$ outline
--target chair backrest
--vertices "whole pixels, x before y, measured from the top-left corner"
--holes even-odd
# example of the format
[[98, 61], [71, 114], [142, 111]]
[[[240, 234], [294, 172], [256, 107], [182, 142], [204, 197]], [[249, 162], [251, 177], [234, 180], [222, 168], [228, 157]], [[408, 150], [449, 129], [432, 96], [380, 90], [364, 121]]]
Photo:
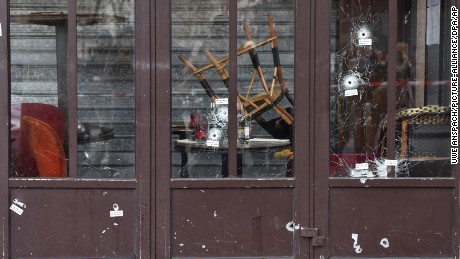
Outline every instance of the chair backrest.
[[21, 116], [21, 127], [24, 134], [20, 137], [26, 137], [36, 163], [40, 177], [65, 177], [68, 175], [67, 170], [67, 161], [62, 142], [53, 128], [47, 123], [41, 120], [28, 116]]
[[[450, 151], [447, 147], [449, 142], [450, 107], [431, 105], [418, 107], [404, 109], [396, 113], [397, 129], [397, 152], [402, 158], [411, 157], [447, 157]], [[381, 133], [377, 136], [380, 156], [385, 156], [386, 140], [386, 118], [382, 124], [382, 128]]]
[[[252, 37], [249, 31], [249, 26], [244, 22], [243, 27], [247, 40], [237, 51], [237, 57], [246, 53], [251, 57], [253, 68], [253, 73], [246, 94], [237, 93], [238, 102], [242, 103], [242, 111], [244, 115], [240, 123], [248, 118], [256, 120], [268, 133], [274, 137], [289, 135], [294, 121], [294, 118], [288, 110], [282, 106], [281, 102], [285, 97], [294, 107], [294, 101], [285, 84], [282, 74], [282, 69], [278, 50], [277, 37], [272, 15], [268, 14], [270, 33], [270, 37], [258, 43], [253, 42]], [[228, 87], [229, 74], [225, 68], [229, 63], [229, 55], [218, 59], [208, 50], [205, 50], [204, 53], [212, 63], [200, 67], [196, 67], [181, 54], [179, 58], [185, 65], [199, 80], [206, 92], [213, 102], [218, 98], [202, 73], [209, 69], [215, 69], [218, 73], [226, 87]], [[264, 73], [256, 50], [258, 48], [270, 44], [273, 56], [273, 79], [271, 83], [265, 79]], [[287, 126], [282, 128], [274, 128], [261, 116], [266, 112], [272, 109]], [[253, 93], [253, 86], [257, 76], [259, 77], [260, 83], [263, 89], [258, 92]]]
[[24, 116], [28, 116], [34, 118], [43, 122], [50, 126], [62, 144], [64, 140], [65, 130], [64, 113], [57, 107], [49, 104], [35, 103], [23, 103], [21, 104], [11, 104], [11, 142], [12, 166], [12, 176], [17, 177], [35, 177], [39, 176], [39, 170], [30, 145], [28, 136], [21, 126], [21, 118]]

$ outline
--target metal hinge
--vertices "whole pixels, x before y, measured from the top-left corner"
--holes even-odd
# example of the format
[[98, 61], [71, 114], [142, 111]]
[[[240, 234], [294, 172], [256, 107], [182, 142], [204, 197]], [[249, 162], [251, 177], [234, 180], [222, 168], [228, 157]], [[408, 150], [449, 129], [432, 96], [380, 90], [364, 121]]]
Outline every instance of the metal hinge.
[[316, 228], [301, 228], [301, 236], [304, 237], [308, 238], [312, 238], [312, 244], [314, 247], [323, 246], [324, 246], [325, 240], [326, 239], [322, 236], [319, 236], [319, 230]]

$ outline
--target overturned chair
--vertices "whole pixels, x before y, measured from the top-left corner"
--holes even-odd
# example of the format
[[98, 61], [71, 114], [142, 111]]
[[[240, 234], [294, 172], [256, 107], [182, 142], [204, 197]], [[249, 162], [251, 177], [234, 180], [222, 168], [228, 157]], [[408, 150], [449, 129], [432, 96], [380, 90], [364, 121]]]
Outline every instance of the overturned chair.
[[[289, 92], [284, 82], [278, 49], [277, 38], [272, 17], [270, 13], [268, 16], [270, 32], [270, 37], [258, 43], [254, 43], [250, 34], [248, 25], [244, 23], [244, 29], [247, 40], [237, 51], [237, 55], [249, 54], [253, 67], [253, 72], [247, 92], [244, 94], [238, 93], [238, 101], [243, 109], [244, 115], [240, 122], [241, 123], [249, 117], [259, 123], [273, 138], [292, 138], [292, 127], [294, 120], [292, 108], [284, 108], [281, 103], [285, 97], [293, 107], [294, 101]], [[215, 69], [218, 73], [225, 86], [228, 88], [229, 75], [225, 67], [229, 64], [229, 56], [218, 59], [207, 49], [204, 53], [211, 62], [203, 67], [196, 68], [184, 55], [179, 55], [179, 58], [189, 70], [191, 70], [203, 87], [213, 104], [218, 97], [203, 74], [203, 72], [209, 69]], [[265, 79], [256, 49], [270, 43], [273, 56], [274, 65], [273, 74], [273, 78], [270, 85]], [[269, 110], [276, 112], [279, 117], [268, 121], [264, 119], [262, 115]], [[262, 86], [262, 91], [254, 94], [252, 91], [257, 76]]]

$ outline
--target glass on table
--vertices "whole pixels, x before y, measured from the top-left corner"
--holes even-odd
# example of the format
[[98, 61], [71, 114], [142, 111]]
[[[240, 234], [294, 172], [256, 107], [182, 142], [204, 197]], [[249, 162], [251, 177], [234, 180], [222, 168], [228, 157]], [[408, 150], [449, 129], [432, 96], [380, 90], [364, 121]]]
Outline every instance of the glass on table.
[[192, 114], [191, 116], [192, 118], [194, 131], [195, 133], [195, 138], [197, 142], [202, 142], [206, 141], [207, 135], [207, 122], [206, 117], [200, 114]]

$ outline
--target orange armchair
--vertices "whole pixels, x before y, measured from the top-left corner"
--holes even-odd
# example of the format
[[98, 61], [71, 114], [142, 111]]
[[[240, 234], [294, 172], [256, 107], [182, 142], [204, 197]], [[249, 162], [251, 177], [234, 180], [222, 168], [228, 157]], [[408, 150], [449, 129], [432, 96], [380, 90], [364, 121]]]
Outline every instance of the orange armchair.
[[16, 177], [63, 177], [67, 176], [67, 161], [63, 145], [65, 132], [64, 113], [57, 107], [52, 105], [39, 103], [24, 103], [20, 104], [13, 104], [11, 108], [12, 127], [11, 132], [12, 175]]

